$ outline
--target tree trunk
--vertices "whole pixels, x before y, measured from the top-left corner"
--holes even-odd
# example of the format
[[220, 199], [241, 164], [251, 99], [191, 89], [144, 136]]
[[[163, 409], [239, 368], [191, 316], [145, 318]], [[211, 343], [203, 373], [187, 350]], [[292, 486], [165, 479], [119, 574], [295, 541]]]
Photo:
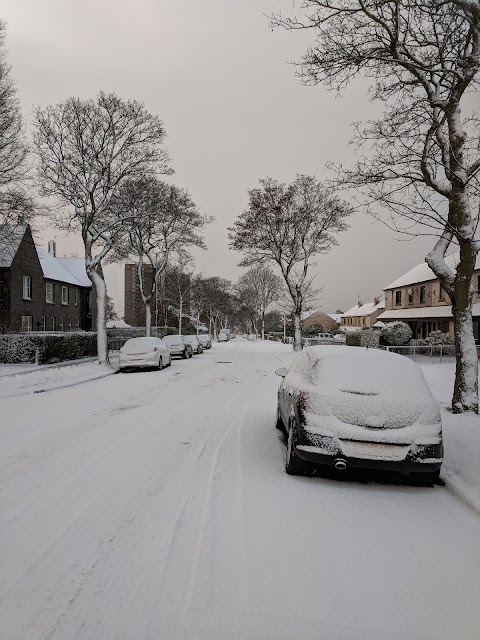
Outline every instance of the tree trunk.
[[97, 352], [99, 364], [103, 364], [108, 363], [108, 352], [106, 326], [106, 283], [100, 274], [94, 269], [88, 273], [88, 276], [95, 288], [96, 295], [97, 313], [96, 327], [97, 331]]
[[199, 321], [200, 313], [197, 313], [196, 322], [196, 331], [197, 337], [199, 334]]
[[294, 318], [294, 351], [302, 351], [302, 341], [301, 318], [301, 311], [295, 311]]
[[151, 335], [151, 305], [150, 301], [145, 301], [146, 326], [146, 337], [150, 337]]
[[178, 322], [179, 326], [179, 330], [178, 334], [181, 335], [182, 335], [182, 324], [183, 306], [183, 301], [180, 301], [179, 308], [179, 318]]
[[452, 408], [455, 413], [466, 411], [472, 411], [478, 413], [479, 408], [478, 397], [478, 357], [473, 330], [472, 311], [472, 288], [471, 281], [476, 259], [476, 254], [472, 242], [460, 243], [460, 258], [455, 279], [455, 291], [452, 303], [452, 310], [454, 318], [454, 331], [456, 354], [456, 374], [452, 404]]
[[262, 308], [261, 315], [261, 331], [262, 341], [265, 340], [265, 312]]

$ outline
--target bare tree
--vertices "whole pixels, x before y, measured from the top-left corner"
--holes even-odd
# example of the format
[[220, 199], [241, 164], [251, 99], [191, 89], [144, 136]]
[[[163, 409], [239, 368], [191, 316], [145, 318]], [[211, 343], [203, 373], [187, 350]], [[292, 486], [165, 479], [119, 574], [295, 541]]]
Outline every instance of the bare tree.
[[2, 240], [4, 249], [8, 251], [9, 247], [8, 238], [9, 227], [13, 235], [15, 225], [29, 222], [33, 217], [34, 211], [33, 200], [25, 191], [23, 183], [27, 170], [26, 162], [28, 149], [24, 134], [24, 126], [15, 84], [11, 76], [11, 69], [7, 62], [6, 57], [5, 39], [6, 35], [6, 24], [0, 20], [0, 225], [12, 225], [3, 229]]
[[335, 236], [348, 228], [345, 218], [351, 213], [350, 207], [314, 178], [309, 176], [299, 176], [290, 186], [271, 179], [260, 180], [260, 188], [249, 191], [249, 205], [245, 212], [239, 216], [233, 228], [229, 229], [230, 247], [246, 254], [239, 265], [246, 266], [275, 262], [279, 267], [293, 304], [295, 328], [295, 338], [294, 347], [297, 351], [302, 349], [301, 322], [306, 292], [312, 293], [313, 281], [309, 271], [313, 263], [314, 256], [326, 253], [338, 243]]
[[153, 172], [168, 173], [168, 157], [162, 145], [165, 135], [164, 127], [158, 117], [148, 113], [142, 103], [134, 101], [124, 101], [115, 95], [101, 92], [95, 100], [82, 100], [72, 97], [57, 105], [35, 110], [34, 123], [34, 140], [38, 162], [38, 180], [43, 195], [55, 197], [64, 207], [52, 214], [53, 222], [66, 231], [80, 231], [84, 244], [87, 275], [96, 289], [97, 303], [97, 342], [99, 363], [107, 362], [105, 318], [106, 285], [98, 267], [114, 246], [126, 220], [110, 206], [112, 199], [125, 180], [138, 178]]
[[194, 275], [193, 273], [194, 267], [192, 258], [187, 254], [181, 253], [178, 257], [175, 263], [169, 266], [165, 273], [165, 299], [174, 306], [178, 314], [178, 334], [182, 335], [182, 327], [185, 309], [189, 301], [192, 288], [194, 281]]
[[260, 264], [254, 266], [241, 276], [238, 282], [237, 287], [240, 297], [252, 298], [253, 306], [261, 321], [261, 330], [262, 340], [265, 340], [265, 316], [266, 310], [270, 304], [278, 300], [281, 295], [285, 293], [282, 283], [282, 279], [278, 276], [267, 266]]
[[228, 327], [228, 318], [232, 315], [234, 308], [234, 304], [232, 292], [232, 283], [228, 280], [215, 276], [203, 280], [204, 301], [204, 311], [209, 323], [209, 331], [216, 340], [218, 329]]
[[[132, 256], [136, 257], [139, 291], [146, 310], [146, 336], [151, 336], [151, 304], [155, 298], [159, 278], [164, 271], [170, 259], [181, 254], [186, 250], [194, 246], [205, 249], [205, 245], [200, 233], [204, 227], [211, 219], [201, 215], [187, 191], [149, 176], [125, 181], [111, 202], [112, 209], [127, 219], [124, 227], [124, 233], [114, 249], [112, 260], [124, 260]], [[152, 271], [152, 278], [148, 291], [145, 285], [144, 264], [150, 264]]]
[[[411, 233], [420, 233], [418, 225], [423, 225], [423, 233], [436, 236], [434, 248], [426, 257], [426, 261], [451, 299], [457, 359], [455, 384], [452, 405], [454, 411], [470, 410], [478, 412], [478, 362], [472, 324], [472, 276], [480, 246], [477, 233], [479, 219], [480, 167], [479, 120], [473, 113], [469, 118], [462, 117], [466, 95], [477, 88], [480, 65], [480, 3], [472, 0], [388, 0], [306, 0], [301, 4], [305, 14], [301, 19], [276, 16], [272, 23], [290, 29], [311, 29], [316, 37], [300, 64], [300, 73], [306, 83], [320, 83], [339, 91], [361, 73], [373, 80], [372, 98], [384, 103], [385, 109], [381, 117], [356, 128], [355, 142], [365, 149], [365, 155], [351, 169], [337, 168], [340, 183], [363, 193], [370, 211], [378, 215], [377, 205], [390, 212], [391, 219], [387, 223], [395, 229]], [[459, 260], [455, 271], [443, 260], [452, 243], [459, 247]]]

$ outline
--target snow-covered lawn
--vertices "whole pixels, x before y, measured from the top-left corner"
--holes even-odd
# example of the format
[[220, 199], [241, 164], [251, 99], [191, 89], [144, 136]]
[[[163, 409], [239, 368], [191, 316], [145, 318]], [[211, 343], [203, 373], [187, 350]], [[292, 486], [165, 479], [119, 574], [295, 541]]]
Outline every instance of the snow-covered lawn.
[[274, 426], [277, 386], [276, 368], [289, 365], [295, 355], [288, 346], [232, 340], [187, 361], [177, 360], [164, 371], [121, 374], [55, 391], [2, 399], [0, 430], [0, 637], [12, 640], [299, 640], [478, 640], [480, 625], [480, 517], [444, 487], [418, 488], [385, 477], [379, 481], [292, 477], [284, 473], [285, 444]]
[[450, 490], [454, 492], [473, 508], [480, 513], [480, 416], [471, 413], [453, 414], [450, 410], [455, 374], [455, 364], [451, 362], [439, 364], [422, 364], [421, 367], [432, 392], [441, 405], [445, 451], [445, 456], [441, 476]]

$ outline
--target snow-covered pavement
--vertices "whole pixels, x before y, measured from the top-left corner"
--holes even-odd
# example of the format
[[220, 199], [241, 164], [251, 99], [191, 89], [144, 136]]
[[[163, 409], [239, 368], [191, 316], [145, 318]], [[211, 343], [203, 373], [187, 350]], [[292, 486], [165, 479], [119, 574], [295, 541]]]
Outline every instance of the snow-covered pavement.
[[1, 493], [0, 516], [0, 635], [3, 640], [314, 640], [479, 640], [480, 630], [480, 517], [443, 487], [418, 488], [399, 483], [289, 477], [283, 470], [285, 447], [274, 425], [277, 379], [273, 370], [291, 362], [294, 353], [279, 343], [256, 344], [236, 339], [186, 361], [175, 361], [168, 370], [110, 376], [75, 387], [1, 400], [0, 455]]

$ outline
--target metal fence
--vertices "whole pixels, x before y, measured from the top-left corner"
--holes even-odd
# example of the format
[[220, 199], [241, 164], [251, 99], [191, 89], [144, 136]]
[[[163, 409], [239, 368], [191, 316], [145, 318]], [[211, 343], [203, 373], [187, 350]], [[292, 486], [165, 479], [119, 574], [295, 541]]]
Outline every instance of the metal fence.
[[428, 346], [422, 345], [410, 345], [408, 346], [383, 346], [375, 347], [384, 350], [406, 356], [417, 362], [436, 363], [455, 361], [455, 345], [432, 345]]

